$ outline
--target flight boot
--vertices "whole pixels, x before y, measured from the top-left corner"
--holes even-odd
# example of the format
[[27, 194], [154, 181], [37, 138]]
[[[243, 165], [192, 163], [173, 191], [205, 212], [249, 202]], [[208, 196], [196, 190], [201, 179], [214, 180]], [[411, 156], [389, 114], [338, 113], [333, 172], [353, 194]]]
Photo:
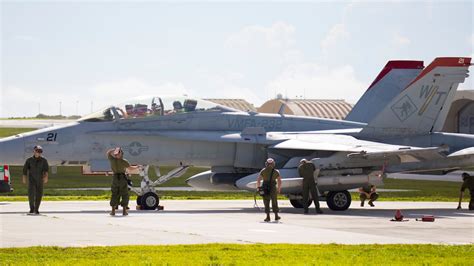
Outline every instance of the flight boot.
[[281, 219], [280, 215], [279, 217], [277, 213], [275, 213], [275, 221], [279, 221]]
[[124, 207], [123, 210], [122, 214], [124, 215], [122, 216], [127, 216], [128, 214], [127, 207]]
[[115, 213], [116, 207], [112, 207], [112, 211], [110, 213], [111, 216], [115, 216]]
[[269, 222], [270, 221], [270, 217], [268, 213], [266, 217], [264, 220], [264, 222]]
[[375, 206], [372, 201], [369, 201], [368, 204], [372, 207], [374, 207]]

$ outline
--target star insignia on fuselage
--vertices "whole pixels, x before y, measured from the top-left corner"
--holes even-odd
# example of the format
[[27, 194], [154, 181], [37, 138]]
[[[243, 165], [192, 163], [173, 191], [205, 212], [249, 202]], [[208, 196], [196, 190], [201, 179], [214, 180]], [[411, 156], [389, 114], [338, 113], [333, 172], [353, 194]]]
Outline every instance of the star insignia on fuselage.
[[123, 150], [128, 152], [131, 156], [136, 156], [140, 155], [143, 151], [148, 151], [149, 147], [147, 146], [143, 146], [140, 142], [134, 141], [127, 146], [123, 147]]

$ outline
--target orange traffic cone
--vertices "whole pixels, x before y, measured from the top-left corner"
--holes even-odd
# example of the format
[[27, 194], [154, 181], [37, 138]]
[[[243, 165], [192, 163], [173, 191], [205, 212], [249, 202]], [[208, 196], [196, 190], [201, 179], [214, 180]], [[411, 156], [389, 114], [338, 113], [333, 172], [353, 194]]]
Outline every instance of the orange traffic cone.
[[399, 210], [397, 210], [394, 217], [395, 221], [402, 221], [404, 216], [403, 215], [401, 211]]

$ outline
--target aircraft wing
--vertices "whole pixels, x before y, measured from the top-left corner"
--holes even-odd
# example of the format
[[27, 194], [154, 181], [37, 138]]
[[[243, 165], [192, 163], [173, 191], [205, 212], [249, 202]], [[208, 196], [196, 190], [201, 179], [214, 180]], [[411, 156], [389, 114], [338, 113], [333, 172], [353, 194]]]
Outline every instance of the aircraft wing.
[[392, 157], [398, 157], [403, 161], [417, 161], [438, 159], [446, 157], [442, 153], [447, 151], [447, 146], [422, 148], [418, 147], [393, 145], [375, 142], [359, 140], [351, 136], [335, 135], [314, 135], [310, 138], [300, 139], [289, 139], [269, 147], [270, 149], [279, 150], [296, 150], [319, 151], [345, 152], [348, 159], [366, 159], [370, 160], [385, 159]]
[[420, 161], [425, 160], [431, 160], [443, 158], [442, 152], [448, 151], [446, 147], [438, 147], [420, 148], [406, 147], [408, 148], [403, 148], [396, 150], [391, 151], [371, 152], [367, 152], [363, 151], [358, 153], [351, 153], [346, 156], [349, 158], [353, 158], [376, 159], [382, 159], [387, 158], [393, 156], [397, 156], [401, 158], [407, 157], [411, 157], [416, 159]]

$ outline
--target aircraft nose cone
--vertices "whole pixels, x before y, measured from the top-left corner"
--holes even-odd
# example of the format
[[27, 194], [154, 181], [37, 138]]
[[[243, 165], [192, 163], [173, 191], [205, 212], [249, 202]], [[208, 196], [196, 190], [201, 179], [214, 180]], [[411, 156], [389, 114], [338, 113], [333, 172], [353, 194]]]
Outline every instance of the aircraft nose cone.
[[24, 148], [25, 150], [24, 143], [24, 138], [12, 136], [14, 137], [11, 137], [0, 139], [0, 164], [18, 164], [20, 165], [24, 163], [25, 155]]

